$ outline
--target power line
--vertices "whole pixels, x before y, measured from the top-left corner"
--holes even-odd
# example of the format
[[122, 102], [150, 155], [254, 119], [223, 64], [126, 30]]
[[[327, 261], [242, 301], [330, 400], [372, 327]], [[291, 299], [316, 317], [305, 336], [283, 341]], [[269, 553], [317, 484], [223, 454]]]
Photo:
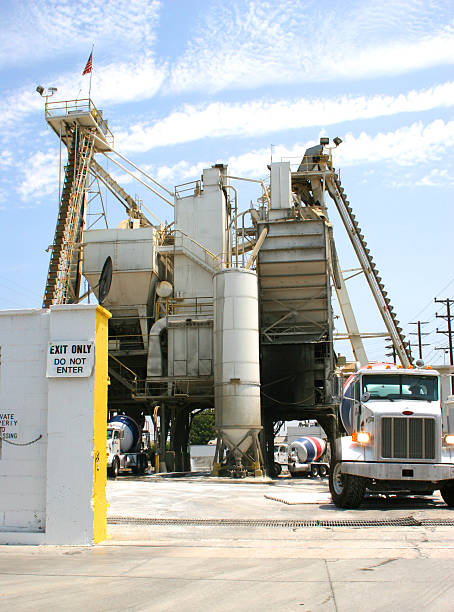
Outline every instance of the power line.
[[[453, 344], [452, 329], [452, 320], [454, 319], [454, 315], [451, 314], [451, 305], [454, 305], [454, 300], [447, 298], [443, 300], [438, 300], [435, 298], [435, 303], [445, 304], [446, 308], [446, 315], [440, 315], [436, 313], [436, 318], [441, 318], [447, 321], [447, 330], [440, 330], [436, 329], [436, 334], [444, 334], [448, 336], [448, 346], [450, 365], [453, 366], [454, 364]], [[451, 377], [451, 389], [454, 394], [454, 381]], [[436, 350], [446, 350], [446, 347], [436, 347]]]
[[[433, 303], [431, 299], [423, 308], [423, 309], [413, 316], [412, 319], [416, 319], [418, 317]], [[454, 283], [454, 278], [452, 278], [439, 292], [438, 290], [437, 296], [447, 290], [450, 285]]]
[[410, 332], [409, 336], [410, 335], [417, 335], [418, 337], [418, 344], [416, 345], [410, 345], [413, 346], [418, 346], [419, 359], [423, 359], [422, 352], [422, 347], [425, 346], [429, 346], [429, 344], [425, 343], [424, 345], [422, 342], [422, 336], [426, 336], [430, 334], [427, 332], [422, 332], [421, 330], [421, 326], [430, 323], [426, 321], [422, 321], [418, 320], [417, 322], [412, 322], [408, 324], [411, 325], [417, 325], [417, 332]]

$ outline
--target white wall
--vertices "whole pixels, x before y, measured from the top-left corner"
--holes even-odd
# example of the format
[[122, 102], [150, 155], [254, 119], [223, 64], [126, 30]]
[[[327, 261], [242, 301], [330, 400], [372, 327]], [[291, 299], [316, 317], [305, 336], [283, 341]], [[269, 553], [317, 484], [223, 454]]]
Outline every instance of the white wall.
[[95, 343], [97, 305], [65, 305], [52, 307], [48, 310], [0, 311], [0, 426], [3, 426], [0, 463], [0, 543], [73, 544], [88, 544], [93, 542], [94, 525], [93, 512], [94, 452], [95, 366], [88, 377], [46, 378], [46, 370], [49, 342], [77, 340]]
[[[177, 231], [183, 232], [213, 254], [221, 257], [227, 248], [226, 241], [226, 206], [224, 193], [220, 187], [220, 180], [221, 174], [219, 168], [210, 168], [203, 171], [203, 189], [200, 194], [176, 199], [175, 204], [175, 228], [177, 232], [176, 243], [182, 240]], [[184, 255], [175, 255], [174, 285], [174, 297], [211, 297], [213, 292], [212, 285], [212, 270], [200, 266], [196, 260]], [[195, 244], [186, 239], [184, 241], [187, 250], [195, 254], [195, 258], [203, 259], [206, 255]]]
[[[49, 331], [49, 311], [29, 310], [12, 313], [4, 312], [0, 314], [0, 345], [1, 355], [0, 378], [0, 426], [4, 426], [0, 465], [0, 530], [6, 529], [41, 532], [45, 530], [46, 476], [47, 446], [44, 438], [28, 446], [20, 447], [11, 445], [7, 441], [17, 444], [31, 441], [46, 433], [47, 425], [47, 380], [45, 376], [46, 367], [47, 342]], [[12, 414], [12, 418], [4, 417]], [[0, 541], [4, 540], [0, 533]]]

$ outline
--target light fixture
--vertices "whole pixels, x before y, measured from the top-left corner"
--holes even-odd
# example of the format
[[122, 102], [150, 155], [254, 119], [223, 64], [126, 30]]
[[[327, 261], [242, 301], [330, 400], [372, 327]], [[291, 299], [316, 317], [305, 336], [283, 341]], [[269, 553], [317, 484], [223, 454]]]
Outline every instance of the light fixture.
[[362, 431], [358, 431], [360, 432], [354, 432], [352, 435], [352, 441], [355, 442], [362, 444], [366, 444], [370, 443], [371, 439], [371, 434], [368, 432]]
[[55, 87], [50, 87], [47, 89], [47, 93], [45, 93], [45, 90], [43, 86], [42, 85], [38, 85], [36, 88], [36, 91], [41, 95], [39, 96], [51, 97], [57, 90], [57, 88]]
[[336, 146], [336, 147], [340, 145], [343, 142], [341, 138], [339, 137], [335, 137], [333, 140], [333, 141]]
[[323, 138], [320, 138], [320, 145], [325, 146], [329, 145], [329, 138], [325, 137], [321, 137]]

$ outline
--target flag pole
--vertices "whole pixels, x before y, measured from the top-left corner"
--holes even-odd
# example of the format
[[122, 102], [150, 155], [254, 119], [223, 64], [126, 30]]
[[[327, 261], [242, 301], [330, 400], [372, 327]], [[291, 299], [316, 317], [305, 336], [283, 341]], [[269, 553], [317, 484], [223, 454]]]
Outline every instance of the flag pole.
[[92, 83], [93, 65], [93, 57], [94, 41], [92, 44], [91, 58], [92, 60], [92, 67], [90, 72], [89, 91], [89, 102], [91, 98], [91, 87]]

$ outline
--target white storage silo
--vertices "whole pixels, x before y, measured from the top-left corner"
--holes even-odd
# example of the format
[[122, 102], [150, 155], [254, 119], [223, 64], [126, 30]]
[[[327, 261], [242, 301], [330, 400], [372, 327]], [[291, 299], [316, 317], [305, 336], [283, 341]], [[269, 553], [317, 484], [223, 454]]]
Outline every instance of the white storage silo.
[[261, 456], [257, 435], [261, 428], [259, 345], [257, 276], [253, 271], [236, 268], [221, 270], [214, 275], [214, 378], [216, 425], [220, 443], [232, 452], [237, 466], [244, 466], [245, 459], [256, 473], [260, 470]]

